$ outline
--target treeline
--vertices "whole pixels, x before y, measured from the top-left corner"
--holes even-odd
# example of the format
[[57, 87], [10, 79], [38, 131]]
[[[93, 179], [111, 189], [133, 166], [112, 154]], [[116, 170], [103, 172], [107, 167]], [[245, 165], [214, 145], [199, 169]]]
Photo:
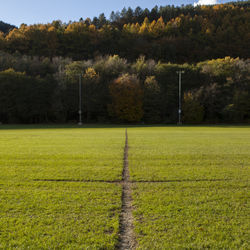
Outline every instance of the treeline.
[[72, 59], [57, 57], [50, 58], [44, 57], [24, 56], [17, 53], [13, 55], [1, 51], [0, 58], [0, 123], [18, 123], [77, 122], [79, 106], [79, 80], [82, 85], [82, 100], [83, 122], [134, 122], [157, 123], [176, 123], [178, 119], [178, 76], [176, 71], [181, 70], [185, 71], [182, 77], [182, 88], [183, 119], [184, 123], [250, 122], [250, 86], [249, 82], [250, 60], [228, 57], [221, 59], [204, 61], [196, 64], [178, 64], [164, 63], [150, 59], [146, 61], [145, 57], [140, 57], [132, 63], [116, 55], [100, 57], [90, 60], [73, 61]]
[[215, 58], [224, 58], [225, 56], [245, 58], [249, 58], [250, 22], [250, 12], [249, 1], [245, 2], [208, 6], [200, 6], [194, 7], [190, 5], [181, 7], [167, 6], [158, 8], [157, 6], [150, 11], [139, 7], [134, 10], [128, 8], [116, 13], [112, 12], [108, 21], [103, 13], [97, 18], [83, 20], [82, 18], [79, 22], [72, 22], [65, 24], [60, 21], [56, 21], [46, 24], [27, 25], [23, 24], [18, 28], [14, 28], [8, 33], [0, 32], [0, 50], [10, 53], [18, 52], [22, 54], [41, 57], [44, 56], [49, 57], [51, 61], [55, 56], [69, 57], [75, 60], [85, 60], [109, 54], [113, 55], [116, 54], [132, 62], [142, 55], [157, 61], [177, 63], [194, 63]]
[[12, 29], [17, 28], [16, 26], [6, 23], [2, 21], [0, 21], [0, 32], [8, 34], [6, 33], [9, 33]]

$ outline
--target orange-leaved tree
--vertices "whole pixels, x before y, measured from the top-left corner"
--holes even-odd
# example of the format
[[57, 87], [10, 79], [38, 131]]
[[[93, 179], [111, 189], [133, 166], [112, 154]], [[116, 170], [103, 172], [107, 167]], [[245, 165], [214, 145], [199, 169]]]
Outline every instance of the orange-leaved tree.
[[109, 105], [109, 114], [114, 117], [122, 121], [131, 122], [136, 122], [140, 121], [143, 115], [143, 90], [138, 79], [135, 75], [123, 74], [112, 82], [110, 86], [110, 93], [112, 100], [112, 104]]

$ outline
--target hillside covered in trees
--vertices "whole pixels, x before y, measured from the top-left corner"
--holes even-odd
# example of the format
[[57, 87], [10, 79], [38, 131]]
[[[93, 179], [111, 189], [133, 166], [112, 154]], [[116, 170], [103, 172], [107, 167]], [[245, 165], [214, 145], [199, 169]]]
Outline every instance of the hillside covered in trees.
[[0, 33], [0, 49], [10, 53], [18, 51], [23, 54], [34, 56], [46, 56], [51, 58], [55, 56], [69, 57], [75, 60], [81, 60], [90, 59], [99, 55], [116, 54], [131, 61], [136, 60], [140, 55], [144, 55], [148, 58], [174, 63], [197, 62], [209, 59], [220, 58], [227, 56], [245, 58], [249, 58], [250, 24], [250, 12], [249, 1], [241, 4], [230, 4], [194, 7], [190, 5], [181, 7], [165, 6], [167, 7], [156, 7], [151, 10], [138, 8], [134, 10], [125, 8], [120, 12], [116, 13], [112, 12], [109, 20], [102, 14], [97, 18], [82, 20], [65, 24], [60, 21], [55, 21], [48, 24], [39, 24], [27, 26], [23, 24], [18, 28], [12, 29], [8, 34]]
[[185, 71], [183, 78], [183, 118], [185, 123], [250, 122], [250, 62], [249, 57], [250, 25], [250, 10], [249, 1], [209, 6], [156, 7], [151, 10], [138, 8], [134, 10], [128, 8], [116, 13], [112, 12], [108, 21], [102, 13], [98, 18], [82, 20], [65, 24], [60, 21], [44, 24], [29, 25], [22, 24], [19, 28], [9, 27], [8, 31], [1, 29], [0, 40], [0, 122], [8, 123], [76, 122], [78, 118], [79, 76], [81, 77], [83, 102], [82, 104], [84, 122], [134, 122], [157, 123], [176, 123], [178, 107], [178, 78], [176, 71], [181, 69]]
[[2, 34], [6, 34], [10, 32], [12, 29], [16, 28], [16, 26], [10, 24], [0, 21], [0, 31]]

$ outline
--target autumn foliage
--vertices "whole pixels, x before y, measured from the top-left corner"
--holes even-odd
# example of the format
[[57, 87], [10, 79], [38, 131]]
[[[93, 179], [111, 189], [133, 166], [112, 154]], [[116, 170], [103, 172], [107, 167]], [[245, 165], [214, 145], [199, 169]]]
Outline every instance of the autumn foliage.
[[154, 123], [176, 123], [178, 119], [178, 78], [176, 71], [181, 69], [185, 71], [182, 81], [183, 122], [188, 123], [206, 123], [231, 122], [250, 123], [250, 86], [249, 82], [250, 60], [229, 57], [204, 61], [197, 64], [176, 64], [157, 62], [151, 59], [148, 60], [142, 57], [133, 62], [129, 62], [125, 59], [116, 55], [112, 56], [100, 57], [94, 60], [73, 61], [72, 59], [56, 57], [51, 59], [27, 56], [18, 54], [12, 55], [0, 51], [0, 122], [7, 123], [77, 122], [79, 106], [79, 80], [81, 75], [82, 91], [82, 114], [84, 122], [110, 122], [114, 121]]
[[116, 54], [131, 60], [136, 60], [140, 55], [144, 55], [148, 58], [174, 63], [197, 62], [203, 61], [208, 59], [221, 58], [225, 56], [247, 58], [249, 57], [249, 38], [250, 30], [249, 26], [250, 12], [249, 2], [241, 3], [231, 3], [212, 6], [199, 6], [195, 7], [189, 5], [180, 7], [168, 6], [154, 7], [150, 12], [147, 8], [143, 10], [138, 7], [134, 10], [125, 8], [119, 13], [113, 13], [108, 21], [102, 13], [98, 18], [75, 21], [76, 22], [63, 23], [59, 20], [46, 24], [42, 24], [28, 25], [22, 24], [19, 28], [15, 28], [8, 32], [9, 28], [0, 28], [4, 34], [0, 34], [0, 49], [12, 53], [19, 52], [23, 54], [34, 56], [46, 56], [50, 58], [57, 56], [69, 57], [78, 60], [92, 59], [94, 57], [109, 54]]
[[[188, 123], [216, 123], [223, 122], [250, 123], [250, 52], [249, 48], [250, 32], [250, 9], [249, 0], [211, 6], [155, 6], [152, 10], [124, 8], [121, 12], [112, 12], [109, 20], [102, 14], [98, 17], [66, 23], [57, 20], [47, 24], [21, 25], [19, 28], [0, 22], [0, 123], [78, 122], [79, 105], [81, 105], [83, 122], [111, 122], [176, 123], [178, 119], [178, 79], [176, 71], [185, 70], [182, 80], [182, 86], [183, 122]], [[79, 92], [81, 88], [82, 102], [79, 102]]]
[[113, 82], [110, 86], [110, 94], [112, 99], [112, 103], [109, 107], [110, 115], [118, 118], [119, 120], [129, 122], [136, 122], [140, 121], [143, 115], [143, 91], [139, 81], [136, 75], [123, 74], [115, 80]]

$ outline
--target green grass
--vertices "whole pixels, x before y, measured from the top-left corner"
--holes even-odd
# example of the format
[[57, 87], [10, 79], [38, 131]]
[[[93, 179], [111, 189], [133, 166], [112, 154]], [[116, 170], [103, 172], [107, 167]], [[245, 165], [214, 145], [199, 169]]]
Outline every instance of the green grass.
[[[0, 249], [114, 249], [118, 241], [122, 191], [120, 183], [109, 183], [122, 180], [123, 157], [125, 130], [122, 126], [115, 127], [89, 126], [82, 128], [58, 126], [0, 126]], [[128, 128], [129, 144], [129, 165], [133, 191], [134, 217], [135, 231], [139, 249], [249, 249], [250, 221], [250, 207], [249, 203], [250, 193], [249, 183], [250, 171], [250, 127], [132, 127]]]
[[249, 222], [249, 185], [241, 183], [223, 183], [217, 182], [186, 183], [150, 183], [136, 184], [133, 195], [135, 210], [134, 214], [135, 220], [135, 229], [138, 243], [140, 249], [220, 249], [249, 249], [249, 235], [250, 231]]
[[48, 129], [38, 129], [0, 130], [0, 159], [1, 173], [0, 180], [8, 181], [15, 181], [39, 179], [56, 179], [79, 180], [120, 180], [122, 171], [123, 163], [124, 129], [102, 129], [88, 128], [84, 129], [70, 128], [66, 129], [54, 128]]
[[109, 249], [113, 249], [116, 244], [118, 239], [119, 223], [119, 217], [121, 206], [121, 188], [115, 184], [93, 183], [86, 183], [40, 182], [32, 183], [28, 182], [8, 185], [4, 183], [0, 183], [0, 249], [84, 249], [88, 247], [92, 249], [98, 249], [102, 248]]
[[222, 179], [228, 180], [243, 179], [249, 178], [250, 154], [250, 127], [243, 128], [205, 127], [170, 127], [168, 128], [149, 128], [129, 129], [130, 161], [130, 171], [132, 180], [162, 181], [173, 180], [192, 180], [207, 179], [211, 180]]
[[[113, 249], [118, 242], [119, 222], [119, 217], [121, 209], [121, 186], [117, 184], [101, 183], [97, 181], [108, 181], [121, 180], [121, 176], [123, 164], [124, 129], [78, 128], [69, 128], [65, 129], [54, 127], [48, 128], [22, 127], [8, 127], [0, 131], [0, 249], [83, 249], [87, 248], [94, 249]], [[74, 182], [78, 180], [88, 180], [92, 183]]]
[[175, 128], [129, 129], [129, 142], [130, 148], [129, 159], [131, 176], [133, 181], [145, 181], [147, 182], [134, 184], [133, 189], [135, 228], [139, 249], [202, 249], [206, 248], [217, 249], [249, 249], [250, 221], [249, 191], [250, 163], [250, 128], [226, 128], [218, 127], [208, 128], [177, 127]]

